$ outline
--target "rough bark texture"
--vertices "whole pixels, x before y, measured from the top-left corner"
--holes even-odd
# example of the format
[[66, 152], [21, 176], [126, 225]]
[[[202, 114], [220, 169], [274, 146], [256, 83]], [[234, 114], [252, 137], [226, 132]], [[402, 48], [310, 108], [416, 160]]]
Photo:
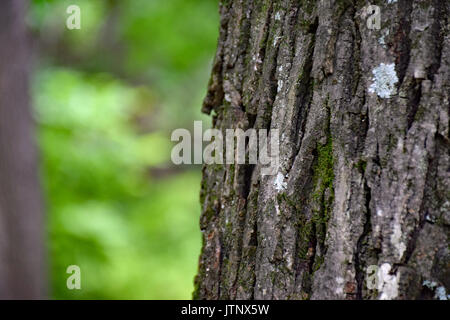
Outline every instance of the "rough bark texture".
[[[261, 176], [259, 165], [207, 165], [203, 168], [201, 229], [203, 233], [203, 245], [193, 298], [206, 299], [417, 299], [446, 297], [442, 290], [450, 291], [450, 258], [448, 244], [450, 217], [450, 147], [449, 114], [450, 68], [449, 1], [435, 0], [348, 1], [342, 0], [263, 0], [259, 1], [223, 0], [220, 4], [220, 37], [203, 112], [212, 113], [214, 128], [276, 128], [280, 130], [280, 165], [278, 170], [287, 186], [280, 191], [275, 188], [277, 176]], [[374, 70], [382, 64], [395, 64], [396, 82], [390, 97], [377, 92]], [[381, 30], [368, 30], [366, 7], [370, 3], [381, 7]], [[373, 289], [368, 288], [366, 279], [367, 267], [377, 265], [384, 280]]]
[[36, 155], [34, 145], [28, 91], [29, 51], [25, 23], [25, 13], [24, 0], [1, 0], [0, 5], [0, 184], [0, 299], [26, 299], [43, 298], [45, 279], [43, 265], [42, 212], [37, 174]]

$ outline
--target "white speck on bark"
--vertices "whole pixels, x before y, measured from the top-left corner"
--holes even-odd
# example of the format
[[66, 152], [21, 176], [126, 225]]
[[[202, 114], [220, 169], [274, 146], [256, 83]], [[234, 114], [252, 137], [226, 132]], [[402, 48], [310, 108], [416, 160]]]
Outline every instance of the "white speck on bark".
[[337, 285], [335, 291], [336, 294], [338, 295], [342, 295], [344, 293], [344, 289], [343, 285], [344, 281], [344, 278], [340, 277], [337, 277], [336, 279], [336, 283]]
[[422, 79], [422, 80], [427, 78], [426, 71], [425, 72], [425, 68], [422, 64], [417, 66], [416, 67], [414, 70], [414, 78], [417, 79]]
[[437, 285], [438, 284], [434, 281], [424, 280], [426, 281], [423, 281], [422, 285], [428, 287], [430, 289], [434, 290], [434, 289]]
[[386, 36], [388, 36], [390, 32], [389, 29], [385, 29], [383, 32], [383, 33], [378, 40], [379, 44], [385, 48], [386, 48]]
[[259, 66], [257, 65], [262, 63], [262, 61], [258, 53], [257, 56], [253, 56], [252, 59], [255, 63], [254, 68], [255, 71], [257, 71], [258, 67]]
[[276, 200], [275, 199], [275, 204], [276, 214], [278, 217], [281, 213], [279, 207], [278, 201]]
[[375, 230], [374, 231], [377, 236], [380, 232], [380, 226], [379, 225], [375, 225]]
[[281, 37], [282, 36], [275, 36], [273, 42], [273, 46], [275, 47], [277, 45], [278, 41]]
[[398, 256], [400, 259], [403, 255], [403, 254], [406, 249], [406, 245], [401, 241], [402, 232], [400, 223], [396, 220], [394, 224], [393, 232], [390, 239], [392, 244], [396, 249], [398, 254]]
[[395, 64], [386, 64], [382, 63], [377, 67], [372, 70], [373, 76], [372, 80], [373, 82], [370, 86], [368, 90], [371, 93], [375, 93], [381, 98], [389, 98], [397, 93], [396, 84], [399, 80], [396, 73], [395, 68]]
[[282, 90], [283, 86], [283, 81], [282, 80], [278, 80], [278, 83], [277, 92], [280, 92]]
[[441, 300], [448, 300], [450, 299], [450, 295], [447, 295], [446, 290], [443, 286], [441, 286], [437, 288], [435, 294], [435, 298]]
[[281, 173], [279, 171], [275, 180], [274, 185], [277, 191], [279, 192], [286, 189], [287, 185], [286, 181], [285, 183], [284, 175]]
[[280, 20], [281, 18], [280, 14], [278, 11], [275, 16], [275, 20]]

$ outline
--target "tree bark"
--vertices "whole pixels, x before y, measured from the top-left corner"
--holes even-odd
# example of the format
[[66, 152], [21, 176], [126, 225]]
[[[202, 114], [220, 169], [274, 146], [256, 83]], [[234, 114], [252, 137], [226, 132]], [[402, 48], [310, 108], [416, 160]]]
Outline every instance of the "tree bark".
[[42, 208], [38, 180], [38, 170], [36, 160], [36, 152], [33, 139], [33, 128], [28, 94], [29, 86], [29, 50], [25, 22], [25, 2], [20, 0], [2, 0], [0, 4], [0, 155], [0, 299], [28, 299], [43, 298], [45, 278], [43, 264], [43, 238]]
[[[280, 130], [280, 164], [276, 176], [261, 176], [259, 165], [204, 165], [201, 194], [203, 245], [194, 295], [198, 299], [411, 299], [446, 298], [450, 290], [450, 258], [448, 244], [450, 217], [450, 140], [449, 123], [450, 69], [449, 2], [437, 0], [362, 1], [358, 0], [289, 0], [235, 1], [223, 0], [220, 4], [220, 34], [207, 95], [202, 110], [212, 116], [214, 128], [267, 128]], [[365, 9], [371, 3], [381, 8], [381, 30], [368, 29], [367, 20], [371, 13]], [[375, 288], [366, 281], [371, 266], [377, 266]], [[281, 175], [285, 188], [276, 188]]]

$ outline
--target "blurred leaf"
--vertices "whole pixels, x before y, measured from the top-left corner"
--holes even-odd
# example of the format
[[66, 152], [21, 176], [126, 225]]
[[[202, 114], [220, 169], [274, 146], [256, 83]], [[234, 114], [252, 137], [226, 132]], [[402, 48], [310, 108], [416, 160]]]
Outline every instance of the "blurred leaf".
[[[218, 27], [217, 3], [209, 0], [157, 0], [107, 1], [76, 0], [68, 1], [32, 0], [28, 24], [38, 36], [43, 51], [33, 78], [33, 97], [38, 128], [38, 138], [42, 156], [42, 174], [47, 200], [52, 296], [59, 299], [187, 299], [191, 297], [201, 243], [201, 237], [198, 225], [200, 206], [198, 199], [201, 174], [198, 170], [170, 173], [157, 179], [148, 174], [152, 168], [170, 168], [171, 130], [178, 127], [191, 128], [194, 119], [207, 119], [199, 113], [206, 86], [211, 60], [215, 50]], [[78, 4], [81, 8], [82, 29], [69, 31], [65, 26], [68, 4]], [[73, 264], [81, 266], [82, 290], [68, 290], [66, 286], [66, 267]]]

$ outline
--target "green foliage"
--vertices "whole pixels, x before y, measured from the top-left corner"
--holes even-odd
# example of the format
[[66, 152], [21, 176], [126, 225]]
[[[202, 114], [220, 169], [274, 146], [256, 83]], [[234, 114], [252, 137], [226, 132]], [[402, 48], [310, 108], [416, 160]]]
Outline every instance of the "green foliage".
[[[167, 162], [170, 152], [168, 137], [158, 132], [140, 135], [133, 130], [128, 118], [133, 114], [139, 89], [129, 89], [116, 80], [104, 76], [91, 79], [82, 74], [67, 70], [53, 69], [37, 73], [35, 89], [36, 113], [39, 125], [39, 140], [43, 155], [43, 173], [48, 197], [49, 223], [49, 238], [53, 294], [55, 298], [188, 298], [192, 288], [192, 280], [195, 273], [197, 257], [200, 249], [200, 236], [198, 230], [199, 205], [197, 201], [200, 177], [198, 172], [189, 172], [162, 180], [151, 179], [146, 172], [146, 168]], [[67, 291], [65, 269], [72, 264], [80, 265], [82, 272], [82, 291]]]
[[[177, 127], [191, 128], [194, 119], [201, 119], [200, 108], [216, 43], [218, 28], [217, 3], [207, 0], [133, 1], [95, 1], [81, 0], [67, 1], [33, 0], [30, 10], [29, 24], [44, 49], [33, 76], [33, 97], [41, 157], [41, 172], [47, 206], [49, 262], [52, 298], [60, 299], [190, 299], [201, 245], [201, 237], [198, 224], [200, 211], [199, 196], [201, 174], [199, 170], [174, 170], [170, 161], [170, 131]], [[65, 27], [66, 9], [69, 4], [77, 4], [81, 6], [82, 29], [69, 31]], [[66, 286], [66, 267], [74, 264], [81, 267], [81, 290], [68, 290]], [[114, 50], [103, 42], [105, 33], [111, 36]], [[114, 14], [120, 14], [112, 27], [109, 22]], [[162, 169], [163, 174], [151, 174]]]
[[130, 69], [135, 71], [147, 67], [149, 61], [154, 61], [159, 67], [159, 72], [175, 71], [184, 72], [203, 63], [204, 59], [211, 59], [211, 48], [215, 48], [217, 33], [217, 3], [213, 1], [183, 0], [160, 1], [156, 0], [132, 0], [123, 5], [124, 15], [123, 27], [122, 31], [124, 36], [130, 43], [128, 53], [131, 57], [127, 59]]

